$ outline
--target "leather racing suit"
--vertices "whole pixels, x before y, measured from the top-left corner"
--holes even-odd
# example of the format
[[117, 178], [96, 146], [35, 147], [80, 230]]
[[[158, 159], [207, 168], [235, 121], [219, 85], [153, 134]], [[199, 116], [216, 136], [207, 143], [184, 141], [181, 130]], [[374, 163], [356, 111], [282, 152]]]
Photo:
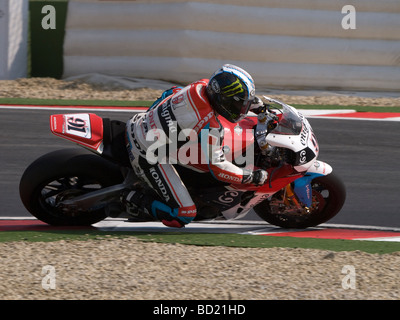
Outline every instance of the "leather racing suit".
[[[166, 225], [172, 227], [180, 227], [191, 222], [196, 216], [196, 207], [187, 189], [170, 161], [148, 161], [149, 149], [154, 147], [155, 141], [147, 137], [151, 133], [160, 139], [160, 133], [164, 133], [166, 141], [171, 141], [171, 134], [179, 135], [183, 129], [190, 129], [198, 135], [202, 129], [208, 129], [210, 134], [207, 138], [208, 142], [209, 152], [206, 152], [208, 168], [216, 179], [230, 183], [235, 182], [251, 183], [251, 173], [226, 160], [222, 148], [222, 137], [224, 130], [208, 100], [206, 93], [206, 89], [209, 79], [202, 79], [183, 88], [174, 88], [164, 92], [163, 96], [154, 103], [147, 112], [136, 114], [127, 123], [127, 147], [131, 162], [136, 174], [158, 193], [164, 202], [156, 200], [152, 202], [149, 209], [155, 218], [160, 220]], [[195, 163], [189, 163], [185, 165], [200, 169]], [[178, 142], [177, 149], [181, 148], [182, 142]]]

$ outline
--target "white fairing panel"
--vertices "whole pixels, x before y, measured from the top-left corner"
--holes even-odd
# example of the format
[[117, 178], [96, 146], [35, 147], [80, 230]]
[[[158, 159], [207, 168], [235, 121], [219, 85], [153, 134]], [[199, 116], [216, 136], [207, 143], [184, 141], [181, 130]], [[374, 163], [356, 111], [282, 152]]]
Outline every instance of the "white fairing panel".
[[331, 172], [332, 174], [333, 169], [330, 165], [322, 161], [317, 160], [314, 163], [307, 171], [309, 173], [315, 173], [325, 175], [325, 176], [330, 174]]

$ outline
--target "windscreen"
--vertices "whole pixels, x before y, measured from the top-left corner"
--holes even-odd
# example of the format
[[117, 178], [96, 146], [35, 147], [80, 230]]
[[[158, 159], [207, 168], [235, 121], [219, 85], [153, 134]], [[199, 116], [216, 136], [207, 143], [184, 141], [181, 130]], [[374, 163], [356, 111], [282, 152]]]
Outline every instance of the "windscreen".
[[299, 135], [302, 129], [302, 120], [291, 108], [285, 107], [284, 106], [282, 116], [278, 124], [271, 132], [274, 133], [288, 135]]

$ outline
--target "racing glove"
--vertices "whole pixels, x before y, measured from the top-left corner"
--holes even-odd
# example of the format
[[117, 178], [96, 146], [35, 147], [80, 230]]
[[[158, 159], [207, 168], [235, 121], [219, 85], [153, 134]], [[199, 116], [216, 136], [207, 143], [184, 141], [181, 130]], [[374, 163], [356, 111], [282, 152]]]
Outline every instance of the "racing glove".
[[244, 174], [242, 183], [246, 184], [251, 183], [255, 184], [256, 186], [260, 186], [264, 184], [267, 181], [268, 177], [268, 172], [264, 170], [260, 169], [250, 172], [248, 170], [247, 173]]
[[249, 111], [251, 111], [257, 114], [259, 113], [261, 109], [264, 105], [262, 101], [259, 97], [256, 96], [253, 100], [251, 106], [250, 105]]

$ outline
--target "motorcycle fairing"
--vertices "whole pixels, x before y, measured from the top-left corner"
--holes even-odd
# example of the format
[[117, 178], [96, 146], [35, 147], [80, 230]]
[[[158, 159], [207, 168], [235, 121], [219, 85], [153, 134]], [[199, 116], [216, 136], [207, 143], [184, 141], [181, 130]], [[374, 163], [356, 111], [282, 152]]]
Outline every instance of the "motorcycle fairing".
[[221, 211], [223, 215], [226, 219], [238, 219], [244, 216], [255, 206], [286, 186], [287, 184], [294, 183], [294, 191], [301, 202], [310, 208], [312, 204], [312, 194], [311, 181], [317, 177], [327, 175], [331, 173], [333, 169], [329, 164], [321, 161], [315, 161], [305, 175], [298, 173], [294, 174], [290, 166], [285, 166], [278, 168], [275, 172], [268, 170], [269, 174], [271, 177], [271, 181], [260, 188], [253, 185], [236, 185], [237, 189], [233, 189], [241, 192], [253, 190], [255, 192], [254, 197], [244, 204], [241, 202], [239, 203], [235, 201], [230, 208]]
[[50, 115], [50, 124], [51, 132], [55, 135], [76, 143], [90, 149], [91, 150], [101, 154], [103, 151], [103, 119], [95, 114], [80, 113], [78, 114], [66, 114]]
[[[294, 152], [296, 157], [294, 167], [299, 172], [304, 172], [308, 170], [318, 156], [319, 152], [319, 148], [318, 143], [311, 126], [307, 119], [299, 112], [294, 108], [277, 100], [263, 96], [268, 100], [282, 106], [284, 111], [277, 125], [273, 130], [269, 130], [265, 140], [270, 145], [289, 149]], [[257, 123], [257, 132], [267, 132], [265, 129], [266, 124]]]
[[312, 189], [311, 184], [312, 180], [318, 177], [330, 174], [332, 171], [332, 167], [328, 164], [324, 162], [320, 161], [315, 161], [308, 171], [303, 177], [298, 179], [294, 181], [294, 187], [293, 189], [296, 195], [302, 203], [306, 205], [307, 207], [311, 207], [312, 203]]
[[215, 188], [210, 188], [210, 190], [205, 189], [201, 190], [197, 190], [196, 199], [200, 199], [205, 204], [215, 204], [219, 207], [221, 211], [229, 209], [234, 206], [238, 205], [242, 200], [242, 194], [245, 192], [240, 190], [235, 190], [232, 188], [222, 186]]
[[288, 184], [301, 177], [303, 175], [298, 173], [291, 174], [289, 173], [294, 171], [288, 166], [284, 166], [279, 168], [274, 172], [268, 170], [271, 180], [269, 184], [268, 182], [261, 187], [258, 187], [252, 184], [244, 185], [231, 185], [230, 189], [239, 191], [243, 194], [248, 193], [251, 191], [253, 192], [251, 199], [245, 202], [241, 201], [227, 209], [222, 211], [223, 216], [227, 219], [239, 219], [245, 216], [253, 207], [272, 196], [274, 194], [279, 190], [283, 188]]

